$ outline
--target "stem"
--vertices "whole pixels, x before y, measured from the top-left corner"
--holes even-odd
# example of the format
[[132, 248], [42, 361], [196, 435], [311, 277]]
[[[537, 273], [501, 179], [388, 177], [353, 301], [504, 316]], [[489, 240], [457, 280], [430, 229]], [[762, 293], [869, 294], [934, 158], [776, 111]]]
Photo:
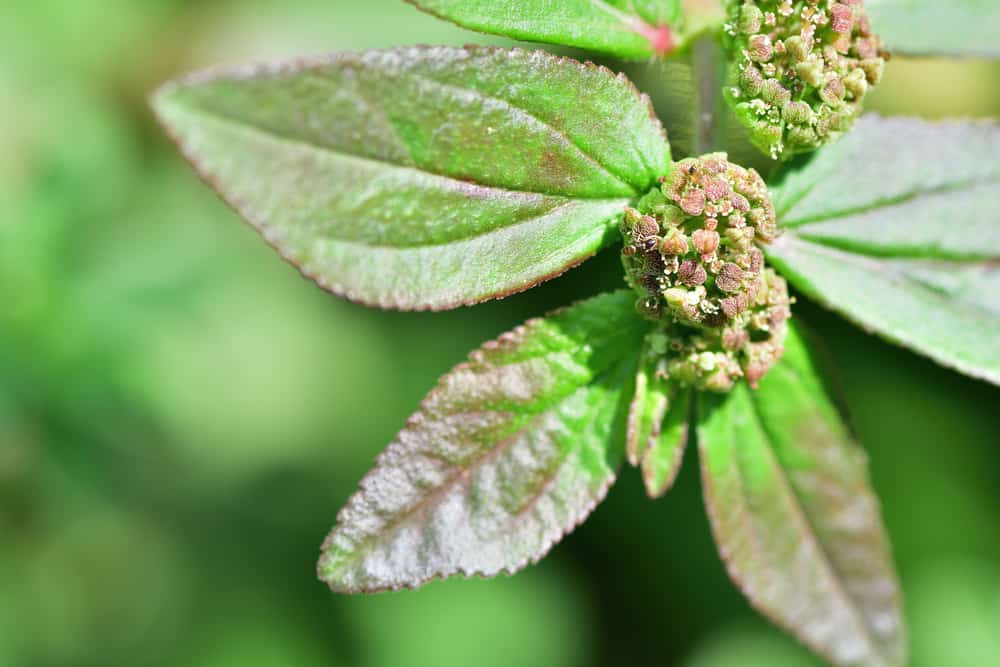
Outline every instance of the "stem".
[[718, 39], [713, 35], [704, 35], [694, 44], [692, 50], [692, 65], [697, 95], [696, 122], [694, 145], [696, 155], [725, 149], [725, 115], [723, 107], [722, 87], [725, 82], [725, 57]]

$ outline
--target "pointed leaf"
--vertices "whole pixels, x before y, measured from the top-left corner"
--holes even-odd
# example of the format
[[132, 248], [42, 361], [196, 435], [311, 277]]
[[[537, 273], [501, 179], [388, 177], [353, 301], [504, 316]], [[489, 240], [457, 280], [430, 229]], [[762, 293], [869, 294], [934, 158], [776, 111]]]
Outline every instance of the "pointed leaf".
[[678, 45], [677, 23], [681, 13], [681, 0], [408, 0], [418, 8], [467, 28], [521, 40], [545, 42], [591, 50], [620, 57], [641, 59], [672, 52]]
[[881, 35], [887, 48], [892, 52], [903, 55], [940, 56], [975, 56], [995, 58], [1000, 57], [1000, 5], [996, 0], [949, 0], [945, 3], [938, 0], [866, 0], [866, 7], [875, 32]]
[[867, 115], [846, 138], [826, 149], [801, 170], [791, 173], [773, 193], [785, 234], [766, 249], [770, 259], [799, 290], [891, 341], [911, 348], [942, 364], [972, 376], [1000, 384], [1000, 347], [991, 343], [1000, 339], [1000, 159], [1000, 124], [980, 122], [931, 123], [913, 119], [885, 119]]
[[440, 381], [364, 481], [338, 517], [338, 523], [324, 545], [319, 575], [336, 591], [365, 592], [415, 586], [437, 577], [509, 573], [541, 558], [551, 546], [582, 521], [605, 494], [624, 455], [624, 417], [622, 389], [635, 365], [631, 361], [647, 326], [634, 312], [634, 295], [626, 290], [600, 296], [528, 324], [484, 346]]
[[665, 420], [655, 438], [643, 455], [641, 463], [642, 476], [649, 497], [655, 499], [664, 496], [673, 485], [679, 472], [688, 440], [690, 404], [692, 392], [688, 390], [681, 390], [674, 395]]
[[605, 69], [542, 53], [482, 48], [412, 47], [263, 67], [204, 73], [161, 89], [154, 102], [158, 115], [198, 171], [289, 260], [327, 289], [353, 300], [390, 308], [439, 310], [520, 291], [578, 264], [615, 237], [614, 222], [628, 201], [645, 192], [668, 168], [669, 148], [648, 103], [627, 80]]
[[627, 458], [631, 465], [638, 466], [643, 458], [645, 451], [657, 439], [670, 402], [670, 388], [665, 381], [657, 377], [655, 357], [647, 352], [648, 341], [644, 341], [639, 357], [639, 361], [635, 377], [633, 397], [629, 405], [626, 446]]
[[767, 374], [756, 393], [742, 383], [726, 397], [703, 396], [699, 406], [698, 434], [705, 498], [714, 536], [730, 575], [754, 606], [837, 666], [894, 667], [904, 663], [904, 631], [901, 618], [899, 591], [877, 500], [869, 485], [866, 456], [854, 441], [827, 395], [801, 334], [792, 328], [783, 360]]

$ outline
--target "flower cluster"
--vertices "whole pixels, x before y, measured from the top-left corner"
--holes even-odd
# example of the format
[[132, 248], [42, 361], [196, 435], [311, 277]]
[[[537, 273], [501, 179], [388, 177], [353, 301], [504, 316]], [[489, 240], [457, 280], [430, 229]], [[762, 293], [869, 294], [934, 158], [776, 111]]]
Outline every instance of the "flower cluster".
[[729, 163], [724, 152], [676, 162], [661, 184], [640, 201], [637, 209], [627, 208], [621, 227], [625, 243], [622, 256], [628, 284], [640, 294], [636, 307], [643, 316], [660, 324], [652, 348], [661, 357], [658, 371], [684, 385], [720, 391], [728, 390], [737, 378], [746, 377], [753, 386], [780, 357], [790, 302], [785, 281], [765, 266], [764, 256], [757, 244], [770, 242], [776, 235], [775, 213], [765, 184], [757, 172]]
[[874, 35], [862, 0], [738, 0], [730, 2], [728, 30], [733, 51], [734, 63], [727, 95], [737, 115], [748, 129], [753, 143], [776, 159], [814, 150], [849, 129], [860, 112], [865, 94], [881, 80], [885, 59], [878, 36]]

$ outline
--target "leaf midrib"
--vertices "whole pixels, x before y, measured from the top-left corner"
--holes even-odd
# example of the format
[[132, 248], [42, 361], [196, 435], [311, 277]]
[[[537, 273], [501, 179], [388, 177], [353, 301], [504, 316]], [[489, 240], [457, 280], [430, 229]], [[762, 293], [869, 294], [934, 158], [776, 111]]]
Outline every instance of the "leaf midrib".
[[[751, 392], [750, 399], [753, 419], [762, 437], [762, 443], [767, 453], [770, 464], [776, 472], [776, 477], [783, 490], [793, 502], [789, 504], [795, 521], [808, 539], [815, 547], [832, 589], [849, 611], [856, 624], [860, 628], [870, 647], [880, 657], [884, 664], [889, 664], [889, 658], [883, 652], [881, 644], [872, 632], [855, 600], [846, 589], [840, 571], [825, 544], [819, 539], [809, 515], [804, 507], [800, 496], [790, 481], [786, 472], [775, 451], [774, 433], [760, 414], [758, 407], [759, 398]], [[796, 381], [800, 380], [797, 373], [780, 364], [772, 372], [781, 368], [792, 373]], [[741, 489], [745, 489], [742, 467], [739, 467]]]
[[[893, 261], [878, 262], [874, 260], [883, 259], [879, 256], [850, 251], [846, 251], [821, 243], [814, 242], [791, 233], [792, 244], [797, 242], [810, 247], [819, 254], [868, 269], [874, 274], [883, 276], [888, 281], [911, 286], [947, 306], [953, 307], [956, 302], [953, 296], [941, 290], [934, 289], [924, 281], [909, 274], [904, 270], [894, 265]], [[991, 319], [996, 318], [997, 313], [973, 301], [962, 300], [963, 311], [974, 311], [968, 314]], [[903, 261], [922, 258], [893, 257], [892, 259]], [[983, 262], [993, 262], [992, 257]]]
[[[327, 153], [341, 158], [358, 160], [377, 165], [412, 171], [424, 175], [429, 175], [455, 182], [501, 192], [539, 195], [564, 199], [570, 201], [607, 201], [619, 199], [629, 199], [627, 195], [603, 196], [574, 195], [542, 189], [523, 190], [463, 180], [414, 165], [400, 164], [394, 161], [377, 159], [346, 152], [328, 145], [311, 143], [304, 139], [239, 117], [214, 107], [185, 103], [172, 99], [172, 104], [181, 108], [187, 113], [210, 118], [246, 131], [252, 131], [282, 142], [306, 147], [321, 153]], [[638, 196], [640, 189], [607, 167], [573, 141], [565, 134], [528, 111], [501, 98], [482, 94], [477, 91], [441, 83], [427, 77], [414, 74], [414, 78], [442, 88], [477, 94], [484, 98], [518, 111], [552, 132], [570, 146], [582, 157], [629, 190], [631, 199]], [[398, 135], [397, 131], [380, 106], [376, 107], [387, 124]], [[648, 171], [644, 153], [638, 150], [640, 159]], [[409, 147], [402, 143], [403, 148], [409, 153]]]
[[[934, 187], [920, 189], [890, 197], [883, 198], [866, 204], [827, 212], [780, 222], [781, 227], [788, 229], [794, 229], [810, 224], [829, 221], [837, 218], [857, 215], [900, 206], [926, 196], [952, 193], [985, 185], [1000, 184], [1000, 177], [992, 176], [987, 178], [967, 179], [942, 184]], [[784, 207], [781, 212], [781, 217], [793, 210], [811, 192], [813, 188], [806, 188], [803, 194]]]
[[587, 151], [575, 141], [564, 131], [556, 127], [536, 114], [503, 98], [476, 90], [442, 82], [418, 73], [412, 72], [413, 78], [431, 85], [435, 85], [443, 90], [456, 91], [465, 94], [471, 94], [484, 100], [495, 102], [509, 109], [517, 111], [549, 131], [556, 137], [560, 138], [565, 144], [572, 147], [589, 162], [630, 190], [633, 196], [637, 195], [639, 189], [624, 176], [612, 170]]
[[[353, 546], [351, 555], [345, 561], [357, 564], [370, 554], [373, 547], [383, 536], [395, 532], [404, 524], [420, 514], [432, 501], [451, 488], [470, 470], [477, 468], [493, 456], [498, 456], [505, 448], [510, 446], [524, 430], [525, 424], [536, 421], [548, 413], [581, 389], [596, 383], [601, 375], [608, 372], [607, 368], [593, 374], [589, 382], [580, 385], [567, 392], [555, 395], [535, 408], [512, 420], [509, 426], [513, 431], [491, 447], [472, 457], [463, 468], [457, 469], [436, 489], [412, 506], [399, 513], [379, 529], [379, 533], [368, 536]], [[609, 335], [585, 341], [555, 352], [573, 356], [585, 347], [595, 347], [594, 341], [606, 342], [616, 338], [634, 335], [635, 331], [641, 329], [643, 323], [637, 316], [635, 327], [618, 329]], [[545, 349], [538, 354], [518, 359], [517, 364], [551, 355], [554, 351]], [[440, 388], [435, 388], [424, 401], [419, 411], [424, 412], [426, 404]], [[478, 412], [496, 412], [487, 407]], [[460, 410], [457, 414], [470, 414], [469, 410]], [[500, 414], [513, 414], [508, 410], [502, 410]], [[398, 435], [393, 444], [399, 443]]]

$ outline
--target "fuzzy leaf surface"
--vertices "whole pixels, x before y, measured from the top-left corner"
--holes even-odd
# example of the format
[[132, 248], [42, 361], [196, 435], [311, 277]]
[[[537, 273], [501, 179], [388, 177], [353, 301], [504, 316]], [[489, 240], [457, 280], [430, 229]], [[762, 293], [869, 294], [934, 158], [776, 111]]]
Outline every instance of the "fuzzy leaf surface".
[[792, 328], [783, 360], [767, 374], [756, 392], [741, 383], [727, 396], [700, 396], [698, 434], [705, 498], [715, 540], [731, 577], [756, 608], [834, 664], [845, 667], [897, 667], [905, 662], [905, 635], [900, 607], [900, 595], [877, 499], [869, 485], [866, 455], [855, 442], [827, 394], [801, 335]]
[[679, 390], [674, 394], [665, 419], [654, 439], [644, 453], [641, 462], [642, 475], [647, 493], [650, 498], [656, 499], [666, 494], [675, 482], [680, 469], [689, 438], [689, 420], [692, 392], [688, 390]]
[[398, 309], [443, 309], [521, 291], [578, 264], [616, 237], [615, 222], [627, 202], [644, 193], [666, 171], [670, 156], [665, 136], [648, 103], [627, 80], [602, 68], [539, 52], [485, 48], [410, 47], [260, 67], [211, 71], [162, 88], [153, 102], [158, 115], [200, 174], [285, 257], [325, 288], [358, 302]]
[[540, 559], [558, 540], [580, 523], [603, 497], [624, 457], [625, 387], [634, 367], [634, 354], [648, 326], [634, 311], [634, 294], [624, 290], [599, 296], [525, 325], [480, 348], [438, 383], [338, 516], [338, 524], [326, 541], [319, 565], [319, 576], [337, 591], [366, 592], [416, 586], [436, 577], [508, 574]]
[[624, 58], [642, 59], [671, 52], [676, 46], [675, 25], [680, 14], [681, 0], [408, 0], [418, 8], [467, 28], [520, 40], [551, 43], [595, 51]]
[[634, 381], [634, 389], [628, 412], [626, 450], [627, 458], [631, 465], [639, 466], [646, 451], [658, 438], [670, 404], [670, 387], [666, 382], [656, 377], [655, 357], [647, 352], [648, 343], [644, 341]]
[[865, 4], [875, 32], [881, 35], [889, 51], [901, 55], [932, 56], [966, 56], [995, 58], [1000, 57], [1000, 4], [993, 0], [951, 0], [944, 2], [933, 0], [867, 0]]
[[770, 261], [801, 291], [871, 331], [973, 377], [1000, 384], [1000, 284], [1000, 125], [984, 122], [928, 122], [912, 119], [887, 119], [867, 115], [846, 138], [827, 148], [773, 190], [783, 235], [766, 250]]

